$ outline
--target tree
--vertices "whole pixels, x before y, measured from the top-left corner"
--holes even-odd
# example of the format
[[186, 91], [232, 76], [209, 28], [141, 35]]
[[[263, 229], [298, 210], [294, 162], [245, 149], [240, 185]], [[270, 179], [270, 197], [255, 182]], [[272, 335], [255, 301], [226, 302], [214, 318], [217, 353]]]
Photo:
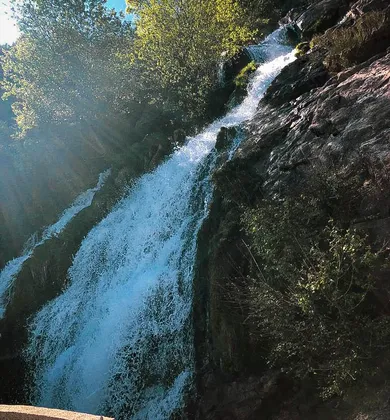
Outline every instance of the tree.
[[[2, 89], [0, 87], [0, 150], [3, 144], [8, 144], [11, 139], [11, 135], [12, 131], [11, 127], [14, 122], [13, 118], [14, 116], [12, 110], [12, 101], [10, 100], [2, 101], [1, 97], [3, 93]], [[4, 46], [0, 46], [0, 59], [8, 48], [8, 47]], [[3, 78], [3, 71], [1, 65], [1, 60], [0, 62], [0, 85]]]
[[17, 9], [18, 20], [22, 35], [16, 43], [3, 57], [4, 80], [2, 86], [5, 91], [5, 97], [14, 96], [16, 100], [13, 106], [19, 128], [23, 132], [37, 125], [95, 119], [102, 115], [120, 110], [125, 107], [126, 99], [131, 93], [130, 85], [132, 81], [127, 55], [133, 44], [133, 31], [130, 25], [123, 21], [122, 17], [104, 7], [105, 0], [65, 0], [60, 2], [53, 0], [25, 0]]
[[234, 55], [242, 44], [252, 38], [254, 34], [247, 25], [243, 11], [235, 0], [162, 0], [134, 1], [128, 0], [128, 7], [138, 16], [137, 23], [135, 46], [136, 56], [140, 61], [140, 65], [143, 71], [144, 80], [144, 86], [154, 86], [149, 91], [150, 97], [154, 97], [170, 106], [196, 114], [202, 111], [206, 96], [214, 86], [217, 80], [218, 64], [225, 59]]

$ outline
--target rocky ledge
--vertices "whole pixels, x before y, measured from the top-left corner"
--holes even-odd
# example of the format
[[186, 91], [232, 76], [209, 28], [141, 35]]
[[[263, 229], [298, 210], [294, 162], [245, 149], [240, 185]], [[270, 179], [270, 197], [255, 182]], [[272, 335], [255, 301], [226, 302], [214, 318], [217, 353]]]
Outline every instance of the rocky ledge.
[[20, 406], [0, 405], [0, 420], [113, 420], [113, 419], [106, 417], [73, 412], [61, 410], [27, 406]]

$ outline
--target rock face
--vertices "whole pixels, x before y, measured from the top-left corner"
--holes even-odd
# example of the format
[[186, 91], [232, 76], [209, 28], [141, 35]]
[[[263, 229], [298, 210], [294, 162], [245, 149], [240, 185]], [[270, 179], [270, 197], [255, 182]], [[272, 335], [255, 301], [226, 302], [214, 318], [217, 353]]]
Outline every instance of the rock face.
[[289, 66], [283, 69], [281, 73], [274, 81], [264, 96], [264, 102], [275, 106], [279, 106], [293, 100], [315, 88], [323, 86], [330, 77], [330, 75], [323, 63], [324, 53], [317, 52], [300, 57]]
[[[390, 53], [380, 57], [376, 57], [369, 62], [343, 72], [329, 80], [323, 87], [304, 95], [280, 108], [274, 108], [269, 105], [262, 106], [249, 128], [249, 138], [242, 145], [232, 162], [228, 164], [226, 170], [233, 171], [237, 177], [243, 166], [243, 160], [256, 162], [253, 173], [262, 188], [266, 187], [267, 195], [273, 195], [283, 187], [287, 188], [299, 171], [305, 171], [298, 164], [303, 161], [310, 165], [320, 164], [330, 168], [333, 163], [350, 166], [363, 155], [373, 169], [378, 165], [388, 165], [390, 157], [388, 148], [390, 131], [389, 125], [390, 113], [390, 75], [389, 71], [390, 61]], [[295, 96], [292, 91], [289, 96]], [[292, 171], [285, 171], [290, 167]]]
[[[337, 74], [331, 74], [323, 64], [324, 53], [319, 51], [307, 55], [285, 68], [269, 89], [259, 106], [257, 114], [246, 128], [246, 137], [232, 159], [221, 165], [214, 175], [215, 194], [209, 217], [199, 234], [199, 249], [195, 296], [196, 340], [203, 343], [198, 349], [198, 386], [200, 398], [198, 418], [245, 420], [262, 418], [283, 420], [300, 419], [385, 419], [388, 414], [388, 403], [385, 397], [379, 399], [374, 409], [355, 393], [349, 402], [338, 400], [325, 404], [308, 396], [310, 391], [285, 382], [286, 378], [281, 375], [272, 391], [265, 386], [264, 377], [270, 373], [263, 358], [264, 348], [252, 340], [248, 325], [245, 305], [239, 307], [231, 305], [254, 264], [240, 223], [241, 207], [251, 207], [264, 198], [283, 198], [292, 191], [301, 192], [307, 181], [321, 173], [329, 174], [347, 184], [353, 176], [359, 181], [361, 197], [352, 209], [344, 209], [347, 224], [367, 233], [373, 246], [390, 241], [390, 50], [381, 53], [356, 66]], [[346, 10], [345, 3], [337, 1], [321, 1], [302, 15], [298, 21], [305, 33], [310, 34], [310, 27], [327, 11], [333, 11], [330, 20], [334, 25]], [[366, 389], [367, 398], [373, 398], [385, 388], [383, 377], [379, 382]], [[353, 10], [372, 10], [377, 1], [358, 1]], [[208, 315], [203, 323], [198, 321], [201, 313]], [[221, 145], [226, 138], [224, 131], [220, 136]], [[282, 398], [275, 389], [282, 389]]]
[[296, 20], [296, 24], [301, 31], [304, 38], [309, 38], [315, 34], [322, 32], [334, 25], [341, 19], [348, 10], [349, 1], [344, 0], [323, 0], [315, 3], [300, 15]]

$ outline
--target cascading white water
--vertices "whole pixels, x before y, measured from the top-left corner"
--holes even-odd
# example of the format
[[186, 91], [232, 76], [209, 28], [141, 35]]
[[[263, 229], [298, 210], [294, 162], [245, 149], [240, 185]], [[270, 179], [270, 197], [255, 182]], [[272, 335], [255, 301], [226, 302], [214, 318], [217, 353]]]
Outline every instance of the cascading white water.
[[25, 244], [22, 255], [8, 262], [0, 273], [0, 319], [4, 316], [5, 310], [10, 297], [11, 288], [14, 280], [21, 270], [24, 262], [32, 256], [34, 249], [52, 237], [57, 236], [66, 226], [81, 210], [91, 205], [93, 199], [95, 194], [104, 184], [111, 170], [106, 170], [99, 175], [98, 182], [96, 186], [87, 190], [79, 195], [71, 205], [71, 206], [62, 213], [58, 221], [44, 230], [40, 240], [37, 233], [33, 234]]
[[[281, 34], [281, 29], [275, 31], [265, 38], [264, 41], [258, 44], [248, 45], [245, 49], [250, 58], [257, 63], [269, 62], [275, 55], [273, 54], [278, 54], [278, 50], [274, 48], [276, 44], [280, 44], [280, 42], [286, 42], [285, 38], [282, 40], [280, 36]], [[284, 33], [284, 38], [285, 36], [286, 29], [282, 29]], [[280, 45], [277, 47], [280, 48]]]
[[216, 154], [212, 153], [220, 127], [236, 126], [252, 117], [266, 88], [283, 67], [295, 59], [291, 49], [280, 42], [283, 31], [279, 30], [267, 39], [267, 61], [255, 73], [246, 100], [225, 117], [213, 123], [197, 136], [188, 139], [187, 143], [152, 173], [143, 176], [108, 216], [93, 229], [84, 240], [68, 273], [69, 286], [63, 294], [46, 305], [31, 321], [29, 345], [26, 351], [27, 360], [34, 366], [35, 404], [113, 415], [118, 419], [144, 419], [163, 420], [180, 411], [184, 402], [185, 392], [190, 389], [194, 365], [191, 315], [192, 305], [192, 285], [197, 233], [207, 213], [212, 194], [211, 175]]

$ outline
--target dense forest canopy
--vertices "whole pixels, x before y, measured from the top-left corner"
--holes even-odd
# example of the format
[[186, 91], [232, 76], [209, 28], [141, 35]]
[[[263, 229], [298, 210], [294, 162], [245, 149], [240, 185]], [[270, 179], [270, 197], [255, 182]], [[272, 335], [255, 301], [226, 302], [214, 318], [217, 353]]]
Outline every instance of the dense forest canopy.
[[154, 83], [158, 85], [157, 94], [161, 100], [169, 100], [190, 112], [195, 112], [201, 110], [207, 94], [216, 85], [218, 64], [222, 60], [233, 56], [238, 50], [239, 46], [253, 38], [255, 32], [249, 27], [244, 11], [235, 0], [189, 0], [185, 1], [171, 0], [129, 1], [128, 6], [139, 18], [137, 25], [135, 45], [135, 52], [141, 66], [146, 84]]
[[13, 98], [13, 107], [19, 134], [23, 135], [32, 128], [61, 123], [74, 123], [81, 120], [92, 121], [101, 117], [130, 112], [134, 101], [159, 104], [163, 108], [174, 110], [185, 110], [190, 115], [199, 115], [204, 109], [207, 94], [216, 86], [218, 64], [235, 54], [241, 45], [253, 39], [255, 28], [250, 26], [245, 10], [236, 0], [202, 1], [197, 0], [129, 1], [128, 7], [137, 15], [136, 24], [129, 23], [122, 15], [106, 8], [105, 0], [25, 0], [14, 4], [16, 18], [22, 35], [1, 59], [4, 75], [1, 85], [4, 99]]

